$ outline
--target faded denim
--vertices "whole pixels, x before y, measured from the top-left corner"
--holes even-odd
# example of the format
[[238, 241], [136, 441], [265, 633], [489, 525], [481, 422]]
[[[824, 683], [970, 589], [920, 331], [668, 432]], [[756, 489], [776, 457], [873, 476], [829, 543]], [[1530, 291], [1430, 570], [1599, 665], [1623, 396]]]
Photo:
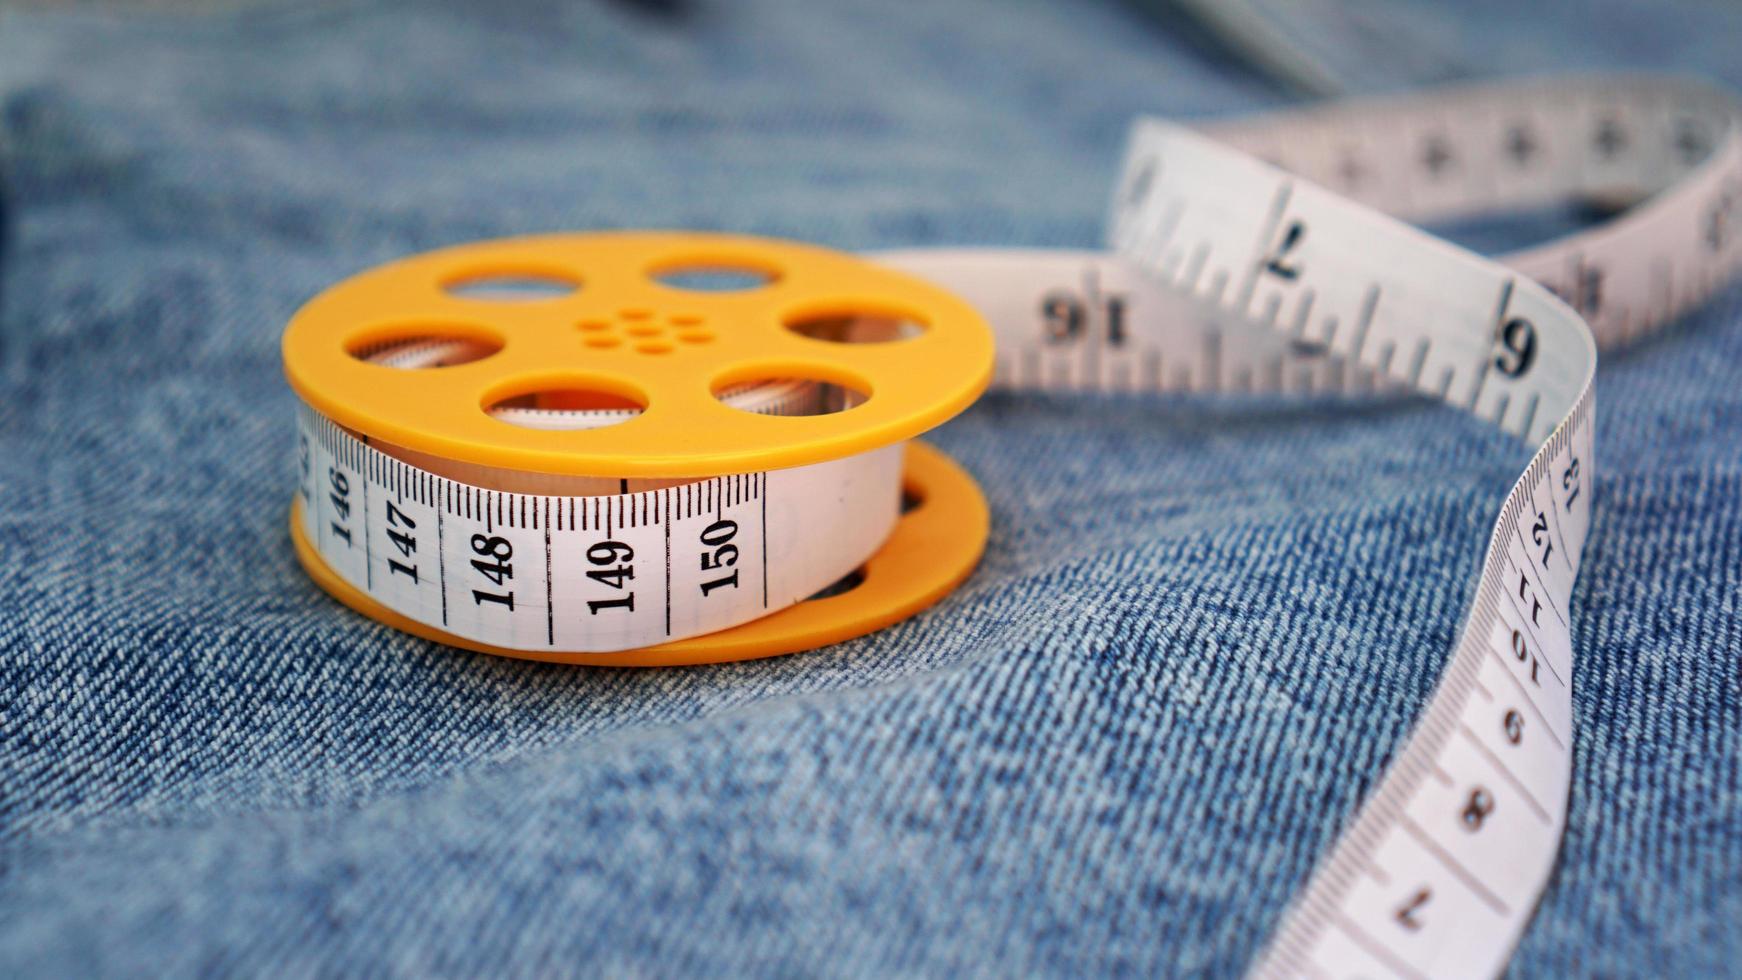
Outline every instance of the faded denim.
[[[1151, 5], [980, 2], [884, 5], [767, 0], [589, 5], [272, 3], [181, 15], [59, 7], [0, 16], [0, 974], [1083, 974], [1235, 973], [1248, 963], [1418, 711], [1450, 649], [1496, 509], [1528, 449], [1451, 411], [1427, 405], [991, 396], [934, 437], [984, 483], [996, 522], [983, 567], [942, 605], [894, 629], [804, 656], [658, 672], [553, 668], [447, 650], [356, 617], [309, 583], [290, 553], [292, 399], [281, 379], [276, 338], [290, 312], [330, 281], [401, 254], [485, 236], [620, 226], [727, 228], [856, 248], [956, 243], [1092, 245], [1127, 121], [1141, 111], [1193, 117], [1279, 105], [1278, 90]], [[1606, 360], [1599, 377], [1599, 508], [1575, 602], [1578, 739], [1569, 831], [1555, 879], [1515, 961], [1520, 975], [1727, 973], [1742, 959], [1742, 631], [1742, 293], [1732, 290], [1667, 335]], [[1480, 75], [1572, 68], [1671, 68], [1742, 83], [1742, 18], [1715, 5], [1599, 4], [1574, 15], [1488, 2], [1434, 14], [1437, 64]], [[1355, 41], [1330, 47], [1366, 88], [1377, 65]]]

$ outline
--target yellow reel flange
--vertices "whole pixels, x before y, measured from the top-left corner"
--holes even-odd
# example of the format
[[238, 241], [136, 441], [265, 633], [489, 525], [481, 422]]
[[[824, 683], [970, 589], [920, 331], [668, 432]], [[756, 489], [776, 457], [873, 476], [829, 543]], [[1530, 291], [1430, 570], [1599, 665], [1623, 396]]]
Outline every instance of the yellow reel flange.
[[[635, 232], [543, 236], [478, 243], [415, 256], [366, 272], [324, 291], [294, 316], [282, 339], [286, 373], [294, 390], [315, 413], [403, 465], [486, 488], [595, 495], [631, 486], [660, 487], [719, 476], [789, 470], [874, 452], [930, 429], [970, 404], [990, 380], [993, 339], [977, 311], [948, 291], [904, 273], [815, 246], [742, 236]], [[933, 603], [967, 575], [984, 547], [988, 524], [985, 502], [973, 480], [934, 449], [910, 445], [900, 483], [918, 507], [900, 517], [852, 590], [796, 604], [724, 630], [613, 652], [561, 649], [528, 642], [496, 643], [477, 627], [465, 635], [395, 606], [373, 581], [404, 588], [380, 530], [343, 528], [347, 548], [359, 537], [382, 545], [350, 571], [324, 558], [321, 516], [301, 508], [335, 507], [305, 485], [291, 520], [299, 557], [316, 582], [357, 610], [396, 627], [457, 646], [530, 659], [627, 665], [715, 662], [810, 649], [885, 626]], [[729, 395], [777, 380], [827, 386], [845, 393], [845, 410], [797, 415], [742, 410]], [[369, 355], [398, 343], [460, 341], [473, 353], [464, 362], [427, 370], [395, 370]], [[610, 424], [548, 428], [510, 423], [497, 406], [527, 404], [558, 410], [612, 409]], [[680, 274], [710, 270], [748, 271], [759, 281], [749, 288], [718, 291], [684, 288]], [[480, 296], [461, 287], [496, 278], [558, 283], [555, 295]], [[851, 324], [901, 325], [861, 343]]]
[[[282, 340], [290, 386], [314, 409], [341, 425], [382, 441], [447, 459], [525, 471], [593, 476], [700, 477], [789, 467], [852, 455], [915, 436], [963, 410], [983, 391], [991, 376], [992, 338], [979, 313], [955, 295], [918, 278], [839, 252], [802, 244], [741, 236], [649, 233], [603, 233], [530, 237], [459, 246], [399, 260], [344, 281], [316, 297], [293, 317]], [[641, 407], [624, 423], [591, 430], [543, 431], [503, 424], [481, 409], [521, 395], [550, 389], [606, 392]], [[867, 397], [847, 413], [793, 417], [756, 415], [725, 407], [716, 394], [735, 384], [769, 378], [802, 378], [837, 384]], [[433, 335], [471, 338], [497, 349], [489, 357], [435, 371], [384, 371], [354, 355], [389, 340]], [[917, 334], [885, 344], [842, 344], [801, 334], [794, 327], [839, 318], [878, 316], [918, 325]], [[468, 298], [452, 287], [497, 277], [572, 283], [570, 294], [526, 301]], [[768, 278], [760, 287], [731, 291], [686, 290], [663, 284], [658, 277], [686, 270], [755, 270]], [[635, 330], [664, 325], [672, 336], [637, 337]]]

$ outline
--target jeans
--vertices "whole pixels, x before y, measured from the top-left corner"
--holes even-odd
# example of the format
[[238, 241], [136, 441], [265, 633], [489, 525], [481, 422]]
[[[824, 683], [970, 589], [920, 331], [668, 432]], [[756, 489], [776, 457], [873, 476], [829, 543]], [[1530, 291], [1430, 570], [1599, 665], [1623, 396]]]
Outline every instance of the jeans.
[[[1083, 974], [1236, 973], [1248, 964], [1424, 704], [1453, 642], [1495, 511], [1529, 449], [1451, 410], [1417, 402], [993, 395], [933, 436], [985, 486], [995, 525], [981, 569], [937, 608], [870, 636], [803, 655], [713, 667], [639, 671], [542, 666], [445, 649], [354, 615], [314, 587], [293, 559], [284, 521], [293, 486], [293, 398], [280, 377], [277, 337], [291, 311], [331, 281], [402, 254], [499, 234], [618, 227], [724, 228], [861, 248], [946, 244], [1093, 245], [1126, 125], [1135, 113], [1210, 116], [1279, 105], [1275, 86], [1162, 4], [745, 2], [300, 4], [271, 0], [134, 12], [38, 4], [0, 22], [0, 973], [15, 974]], [[1742, 957], [1742, 631], [1742, 294], [1732, 290], [1667, 334], [1605, 359], [1599, 378], [1599, 505], [1575, 601], [1577, 751], [1568, 832], [1553, 883], [1514, 961], [1520, 975], [1724, 973]], [[1568, 68], [1675, 68], [1742, 83], [1733, 47], [1742, 16], [1713, 6], [1599, 4], [1577, 14], [1482, 2], [1456, 18], [1406, 5], [1396, 15], [1434, 26], [1435, 64], [1479, 76]], [[1327, 48], [1363, 87], [1408, 87], [1415, 77], [1374, 78], [1354, 35]]]

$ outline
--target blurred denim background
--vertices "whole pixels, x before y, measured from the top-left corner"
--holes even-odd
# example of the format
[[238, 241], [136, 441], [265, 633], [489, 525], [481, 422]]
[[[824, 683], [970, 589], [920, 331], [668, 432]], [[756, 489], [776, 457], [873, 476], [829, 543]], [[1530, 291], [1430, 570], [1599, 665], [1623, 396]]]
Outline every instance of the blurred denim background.
[[[993, 396], [936, 435], [987, 487], [996, 524], [983, 568], [950, 600], [900, 627], [804, 656], [703, 669], [621, 672], [536, 666], [442, 649], [352, 615], [309, 583], [289, 551], [292, 399], [279, 374], [277, 336], [295, 306], [335, 279], [401, 254], [483, 236], [619, 226], [725, 227], [853, 248], [951, 243], [1093, 245], [1125, 126], [1135, 113], [1210, 116], [1284, 104], [1287, 92], [1174, 4], [741, 2], [155, 3], [131, 12], [37, 0], [0, 19], [0, 973], [372, 972], [1235, 973], [1248, 962], [1420, 707], [1450, 647], [1497, 505], [1528, 452], [1452, 411], [1429, 407]], [[1556, 878], [1516, 960], [1525, 975], [1728, 973], [1742, 955], [1742, 633], [1742, 307], [1734, 290], [1666, 336], [1606, 360], [1600, 379], [1600, 503], [1576, 603], [1578, 753], [1569, 832]], [[1723, 3], [1375, 5], [1262, 5], [1334, 83], [1359, 91], [1457, 77], [1625, 67], [1675, 69], [1742, 83], [1742, 12]]]

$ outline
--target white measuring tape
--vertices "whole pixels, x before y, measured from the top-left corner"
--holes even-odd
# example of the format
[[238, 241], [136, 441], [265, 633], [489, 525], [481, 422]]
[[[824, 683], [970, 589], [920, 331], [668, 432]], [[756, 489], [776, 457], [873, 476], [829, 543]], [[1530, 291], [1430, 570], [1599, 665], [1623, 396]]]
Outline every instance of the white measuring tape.
[[[1217, 392], [1416, 390], [1466, 410], [1541, 447], [1505, 501], [1449, 668], [1413, 734], [1286, 918], [1257, 967], [1260, 976], [1493, 975], [1503, 967], [1546, 883], [1564, 826], [1572, 750], [1570, 597], [1590, 519], [1594, 477], [1592, 383], [1598, 346], [1621, 343], [1672, 320], [1733, 276], [1742, 257], [1742, 154], [1731, 97], [1691, 82], [1622, 78], [1478, 88], [1430, 97], [1353, 103], [1197, 131], [1155, 120], [1137, 125], [1114, 202], [1110, 251], [918, 250], [876, 256], [965, 296], [995, 328], [996, 383], [1010, 388]], [[723, 629], [799, 602], [860, 566], [884, 541], [898, 517], [899, 446], [810, 466], [687, 482], [554, 476], [470, 466], [359, 439], [310, 408], [301, 413], [303, 528], [327, 564], [369, 597], [419, 622], [508, 649], [622, 650]], [[1402, 224], [1549, 204], [1570, 197], [1640, 205], [1590, 232], [1497, 261], [1484, 259]], [[806, 414], [842, 394], [812, 385], [760, 384], [721, 393], [726, 402], [755, 413]], [[610, 411], [508, 406], [497, 418], [532, 427], [586, 427], [620, 419]], [[463, 346], [413, 342], [366, 353], [378, 363], [420, 369], [469, 358]], [[629, 555], [666, 555], [663, 582], [632, 579]], [[433, 563], [404, 544], [435, 527]], [[365, 527], [371, 500], [391, 502], [382, 521]]]

